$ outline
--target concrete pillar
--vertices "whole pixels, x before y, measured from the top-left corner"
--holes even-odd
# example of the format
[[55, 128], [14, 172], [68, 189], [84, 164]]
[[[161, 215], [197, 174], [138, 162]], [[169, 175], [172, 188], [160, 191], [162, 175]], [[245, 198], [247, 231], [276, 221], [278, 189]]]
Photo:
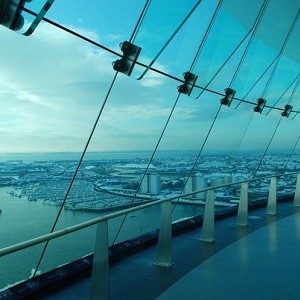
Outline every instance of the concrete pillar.
[[243, 182], [241, 187], [241, 191], [239, 204], [238, 208], [237, 221], [236, 225], [243, 226], [247, 226], [248, 224], [248, 182]]
[[92, 272], [91, 285], [90, 296], [90, 300], [106, 300], [110, 298], [109, 275], [109, 270], [108, 247], [108, 227], [107, 220], [100, 222], [97, 226], [96, 240]]
[[294, 198], [294, 206], [300, 206], [300, 174], [298, 174], [297, 177], [296, 186]]
[[276, 215], [276, 211], [277, 195], [276, 190], [277, 192], [276, 185], [276, 177], [272, 177], [271, 180], [269, 191], [268, 202], [267, 206], [267, 210], [266, 214], [271, 215]]
[[160, 227], [158, 243], [155, 265], [166, 267], [170, 267], [172, 264], [172, 208], [171, 201], [167, 201], [162, 204], [161, 226]]
[[214, 242], [214, 199], [215, 195], [214, 194], [214, 190], [209, 190], [207, 193], [206, 205], [205, 206], [204, 216], [202, 230], [201, 241], [208, 242]]

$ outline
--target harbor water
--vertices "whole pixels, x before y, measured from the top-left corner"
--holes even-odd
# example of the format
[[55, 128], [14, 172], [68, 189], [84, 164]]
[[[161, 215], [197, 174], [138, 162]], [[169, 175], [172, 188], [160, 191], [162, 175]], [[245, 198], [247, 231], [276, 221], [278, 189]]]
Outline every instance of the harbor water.
[[[28, 201], [27, 197], [18, 198], [7, 193], [13, 189], [11, 187], [0, 188], [0, 209], [3, 211], [0, 214], [0, 249], [50, 232], [60, 207], [46, 205], [39, 201]], [[58, 266], [82, 257], [93, 252], [96, 232], [96, 226], [91, 227], [56, 239], [50, 242], [41, 264], [38, 270], [44, 272], [50, 270]], [[30, 277], [32, 271], [36, 266], [42, 251], [45, 244], [41, 244], [0, 258], [0, 289]], [[146, 233], [159, 227], [161, 211], [160, 205], [128, 215], [121, 230], [115, 243]], [[67, 210], [63, 210], [55, 229], [56, 230], [77, 224], [98, 217], [107, 213], [98, 213]], [[177, 204], [172, 216], [173, 221], [181, 218], [198, 215], [203, 213], [203, 207], [183, 204]], [[109, 239], [111, 244], [114, 239], [123, 220], [123, 216], [109, 221]]]

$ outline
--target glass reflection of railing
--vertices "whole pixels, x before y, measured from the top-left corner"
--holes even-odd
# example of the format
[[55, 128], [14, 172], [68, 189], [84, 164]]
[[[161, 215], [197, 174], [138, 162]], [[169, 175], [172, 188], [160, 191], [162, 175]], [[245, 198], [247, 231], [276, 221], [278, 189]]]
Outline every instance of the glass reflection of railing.
[[206, 192], [207, 194], [202, 229], [201, 241], [210, 242], [214, 241], [214, 218], [215, 212], [214, 208], [215, 202], [215, 190], [230, 187], [237, 185], [241, 185], [241, 190], [238, 210], [237, 213], [237, 225], [243, 226], [247, 226], [248, 210], [248, 184], [257, 181], [264, 181], [267, 179], [271, 179], [267, 204], [267, 214], [276, 215], [277, 189], [276, 184], [277, 178], [297, 175], [297, 179], [294, 198], [294, 206], [300, 206], [300, 174], [296, 173], [280, 174], [272, 175], [225, 184], [213, 186], [208, 188], [155, 201], [106, 215], [69, 227], [17, 244], [1, 249], [0, 250], [0, 257], [2, 257], [40, 244], [92, 226], [97, 224], [97, 228], [92, 277], [91, 294], [94, 299], [109, 299], [109, 258], [108, 221], [121, 216], [147, 208], [162, 205], [161, 222], [159, 232], [157, 252], [155, 265], [169, 268], [172, 264], [172, 202], [180, 198]]

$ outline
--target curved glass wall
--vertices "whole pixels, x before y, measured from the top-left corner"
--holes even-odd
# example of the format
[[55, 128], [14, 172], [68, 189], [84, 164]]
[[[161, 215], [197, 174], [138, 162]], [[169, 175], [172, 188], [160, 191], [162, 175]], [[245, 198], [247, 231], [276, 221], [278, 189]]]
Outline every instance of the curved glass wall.
[[[29, 38], [18, 35], [4, 27], [0, 27], [1, 48], [0, 97], [2, 108], [0, 115], [1, 144], [0, 149], [0, 237], [1, 248], [134, 205], [231, 182], [285, 172], [297, 172], [299, 155], [299, 50], [299, 1], [290, 1], [288, 6], [284, 0], [254, 1], [184, 1], [173, 5], [174, 1], [112, 1], [89, 1], [55, 1], [44, 19]], [[33, 248], [0, 258], [0, 269], [8, 271], [0, 279], [0, 288], [29, 277], [34, 269], [44, 272], [93, 252], [95, 237], [95, 226], [87, 229]], [[109, 221], [109, 241], [111, 245], [157, 229], [160, 221], [160, 207], [155, 207]], [[200, 193], [173, 202], [172, 221], [203, 214], [206, 194]], [[142, 48], [130, 77], [114, 70], [112, 63], [121, 58], [130, 65], [133, 59], [124, 57], [119, 44], [127, 40]], [[240, 187], [216, 190], [216, 210], [237, 204]], [[250, 185], [251, 201], [267, 195], [269, 180]], [[294, 181], [282, 178], [279, 189], [280, 193], [293, 193]], [[194, 73], [198, 79], [193, 83], [183, 80], [186, 72]], [[267, 101], [258, 105], [259, 97]], [[33, 16], [28, 5], [27, 14]], [[33, 8], [36, 1], [28, 2]]]

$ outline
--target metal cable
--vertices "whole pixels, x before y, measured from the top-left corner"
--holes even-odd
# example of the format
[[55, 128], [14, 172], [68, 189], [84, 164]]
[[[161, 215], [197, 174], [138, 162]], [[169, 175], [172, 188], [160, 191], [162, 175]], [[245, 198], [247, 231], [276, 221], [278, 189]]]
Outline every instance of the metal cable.
[[[146, 168], [141, 178], [138, 186], [136, 190], [135, 191], [134, 195], [130, 204], [130, 208], [132, 206], [136, 198], [137, 194], [148, 171], [155, 155], [159, 146], [163, 136], [171, 119], [172, 116], [181, 94], [179, 93], [173, 105], [169, 115], [161, 133], [154, 149], [148, 163]], [[113, 243], [113, 246], [116, 241], [127, 217], [127, 214], [124, 216], [120, 226], [114, 239], [112, 245]]]
[[264, 96], [266, 93], [270, 85], [276, 71], [283, 53], [287, 45], [291, 35], [294, 29], [299, 17], [300, 13], [300, 9], [299, 9], [295, 17], [291, 26], [285, 39], [281, 48], [277, 59], [271, 73], [266, 85], [261, 96], [261, 98], [264, 98]]
[[[236, 157], [242, 143], [246, 135], [246, 133], [247, 133], [254, 116], [255, 112], [253, 111], [246, 127], [241, 138], [237, 147], [235, 151], [232, 155], [231, 158], [232, 158]], [[228, 173], [229, 166], [228, 165], [226, 172], [224, 173], [223, 182], [225, 178]]]
[[[155, 155], [159, 146], [166, 129], [172, 116], [181, 94], [179, 93], [172, 108], [164, 127], [160, 135], [156, 145], [147, 165], [147, 166], [141, 178], [138, 186], [135, 192], [132, 200], [130, 204], [130, 208], [132, 206], [136, 198], [137, 194], [140, 189], [142, 183], [149, 169]], [[200, 44], [191, 65], [190, 70], [195, 63], [196, 60], [203, 45], [206, 36], [207, 36], [210, 29], [212, 25], [218, 11], [223, 0], [221, 0], [218, 5], [215, 11], [208, 27], [206, 31], [205, 35]], [[119, 228], [113, 242], [114, 245], [116, 241], [124, 224], [127, 217], [127, 213], [123, 218]], [[201, 2], [200, 0], [199, 3]]]
[[259, 82], [269, 70], [272, 66], [277, 60], [279, 57], [279, 53], [272, 61], [268, 66], [263, 72], [260, 76], [255, 82], [244, 96], [242, 99], [245, 99], [250, 93]]
[[254, 178], [260, 167], [271, 144], [275, 135], [280, 124], [283, 118], [282, 115], [277, 125], [276, 126], [275, 130], [273, 132], [269, 142], [268, 143], [266, 148], [256, 168], [254, 172], [253, 171], [253, 175], [252, 177]]
[[[103, 111], [108, 99], [117, 78], [119, 72], [115, 72], [115, 74], [111, 83], [109, 87], [105, 98], [102, 104], [91, 131], [85, 146], [73, 175], [62, 203], [60, 207], [59, 211], [56, 217], [53, 225], [50, 232], [52, 233], [54, 230], [56, 226], [64, 206], [70, 193], [71, 189], [73, 185], [81, 164], [83, 160], [89, 145], [97, 126]], [[144, 14], [149, 1], [150, 0], [147, 0], [138, 20], [134, 28], [131, 38], [131, 40], [137, 30], [142, 18]], [[33, 278], [38, 270], [38, 269], [44, 256], [46, 250], [48, 246], [49, 241], [47, 241], [44, 247], [36, 267], [33, 274]], [[82, 38], [86, 39], [86, 38], [82, 36]]]
[[[83, 35], [79, 34], [79, 33], [53, 21], [49, 19], [44, 17], [42, 20], [47, 23], [64, 31], [91, 44], [100, 48], [117, 56], [121, 57], [122, 55], [118, 53], [107, 47], [103, 46], [103, 45], [98, 43], [93, 40], [90, 39]], [[24, 7], [23, 10], [28, 13], [34, 16], [38, 15], [34, 12]]]
[[[121, 56], [123, 55], [115, 51], [84, 36], [75, 31], [68, 28], [51, 20], [44, 17], [42, 20], [47, 23], [64, 31], [91, 44], [119, 57], [123, 57]], [[150, 66], [149, 70], [174, 80], [178, 82], [182, 83], [185, 81], [182, 79], [177, 77], [157, 69]], [[213, 90], [203, 87], [196, 85], [194, 86], [198, 88], [214, 94], [220, 95], [222, 96], [223, 94]], [[24, 7], [24, 11], [34, 16], [38, 15], [36, 13], [25, 8]], [[148, 66], [138, 61], [137, 60], [136, 64], [142, 67], [143, 67], [147, 68]]]
[[295, 88], [294, 88], [292, 93], [287, 103], [288, 104], [290, 103], [294, 94], [295, 90], [299, 84], [300, 75], [297, 75], [296, 77], [289, 85], [286, 89], [277, 100], [274, 104], [273, 106], [270, 110], [266, 115], [268, 115], [271, 111], [273, 107], [275, 107], [278, 103], [284, 96], [295, 82], [298, 80], [297, 84], [295, 86]]
[[139, 17], [137, 21], [136, 26], [135, 26], [131, 36], [129, 40], [131, 42], [134, 38], [134, 37], [136, 34], [140, 25], [142, 22], [143, 18], [145, 15], [148, 8], [149, 4], [151, 0], [146, 0], [145, 4]]
[[138, 79], [140, 80], [146, 74], [147, 70], [151, 69], [152, 66], [156, 60], [160, 55], [166, 48], [176, 35], [184, 25], [186, 22], [194, 12], [202, 1], [203, 0], [198, 0], [197, 2], [192, 8], [182, 21], [180, 24], [172, 34], [160, 50], [152, 60], [148, 66], [147, 65], [146, 69]]
[[[216, 77], [221, 71], [228, 62], [233, 56], [236, 52], [241, 46], [251, 33], [256, 27], [257, 19], [259, 17], [257, 17], [254, 22], [252, 26], [248, 32], [246, 34], [240, 41], [238, 44], [219, 68], [214, 75], [208, 82], [202, 90], [197, 98], [199, 98], [203, 93], [205, 91], [209, 88], [208, 87]], [[246, 102], [250, 104], [256, 105], [256, 103], [255, 103], [243, 100], [245, 99], [233, 98], [240, 101], [241, 102]], [[263, 7], [263, 5], [260, 11], [260, 13]], [[196, 84], [195, 86], [197, 87]], [[266, 0], [268, 1], [270, 0]]]
[[207, 39], [209, 33], [212, 27], [220, 9], [223, 2], [223, 0], [220, 0], [215, 10], [207, 28], [202, 40], [199, 46], [193, 61], [192, 63], [189, 71], [191, 71], [195, 65], [198, 59], [203, 47], [205, 42]]
[[[244, 96], [242, 99], [243, 100], [247, 97], [254, 88], [260, 81], [262, 79], [272, 66], [274, 71], [275, 66], [273, 66], [274, 62], [276, 65], [283, 52], [288, 39], [290, 38], [286, 38], [284, 43], [280, 51], [277, 55], [268, 66], [256, 81]], [[299, 10], [297, 14], [291, 27], [288, 35], [290, 35], [292, 30], [290, 30], [294, 27], [299, 16]], [[265, 107], [268, 108], [279, 110], [279, 108], [278, 107], [266, 105]], [[293, 111], [296, 115], [300, 112]], [[269, 80], [270, 82], [270, 77]], [[266, 86], [265, 89], [266, 91]], [[281, 110], [283, 110], [282, 108]]]
[[[215, 123], [217, 119], [222, 106], [224, 105], [220, 104], [218, 109], [215, 115], [212, 123], [204, 140], [192, 167], [190, 170], [189, 174], [182, 189], [180, 194], [182, 194], [187, 184], [189, 179], [193, 173], [196, 167], [203, 150], [209, 137]], [[179, 199], [180, 198], [178, 198], [172, 210], [172, 214], [173, 213], [178, 203]]]
[[[89, 145], [94, 133], [105, 106], [114, 84], [118, 74], [118, 72], [116, 72], [109, 88], [103, 103], [102, 104], [91, 131], [85, 146], [73, 175], [62, 203], [53, 225], [50, 232], [52, 233], [54, 230], [56, 226], [64, 206], [70, 193], [72, 187], [80, 167]], [[33, 278], [36, 274], [43, 258], [49, 242], [46, 242], [39, 260], [37, 265], [34, 271], [33, 276]]]
[[[69, 33], [70, 34], [75, 36], [89, 43], [119, 57], [122, 57], [122, 54], [116, 52], [111, 49], [88, 38], [64, 26], [44, 17], [42, 20], [47, 23]], [[196, 98], [199, 98], [204, 91], [220, 96], [224, 96], [224, 94], [208, 88], [209, 85], [230, 59], [253, 30], [253, 27], [252, 27], [225, 61], [224, 63], [205, 87], [200, 86], [196, 84], [194, 87], [201, 90], [201, 94]], [[149, 70], [174, 80], [180, 83], [184, 83], [184, 80], [175, 76], [162, 71], [153, 67], [149, 67]], [[246, 97], [276, 60], [278, 55], [267, 69], [261, 76], [254, 85], [243, 98], [234, 98], [234, 99], [247, 104], [255, 105], [258, 103], [246, 100], [245, 99]], [[36, 17], [36, 13], [25, 8], [24, 7], [24, 11]], [[148, 66], [138, 61], [137, 60], [136, 64], [142, 67], [148, 68], [146, 67]], [[274, 109], [283, 111], [284, 109], [277, 107], [272, 108]], [[292, 111], [298, 114], [298, 111]], [[266, 105], [265, 107], [271, 107]]]
[[299, 73], [297, 82], [293, 90], [289, 99], [289, 104], [291, 102], [295, 94], [297, 89], [298, 89], [300, 82], [300, 75]]
[[[300, 82], [300, 77], [299, 77], [297, 82], [294, 88], [290, 97], [289, 102], [291, 102], [295, 94], [297, 89], [298, 89]], [[296, 114], [300, 113], [300, 108], [296, 113], [292, 119], [293, 119], [298, 115]]]
[[269, 0], [265, 0], [258, 14], [254, 23], [254, 28], [252, 32], [249, 40], [243, 53], [236, 69], [234, 73], [230, 82], [229, 87], [232, 87], [237, 75], [239, 72], [242, 65], [247, 54], [254, 37], [258, 29], [265, 12], [267, 7], [269, 3]]
[[[238, 73], [245, 58], [252, 41], [257, 31], [259, 25], [261, 21], [267, 6], [269, 2], [269, 0], [265, 0], [261, 8], [260, 9], [258, 16], [257, 16], [253, 25], [250, 32], [249, 33], [252, 31], [250, 38], [247, 44], [242, 56], [230, 82], [229, 87], [231, 87]], [[232, 156], [235, 156], [243, 140], [253, 118], [254, 114], [254, 112], [253, 112], [248, 123], [237, 148], [234, 155]], [[194, 163], [194, 165], [184, 186], [185, 187], [187, 183], [189, 178], [193, 172], [193, 171], [196, 166], [195, 164]], [[228, 169], [225, 173], [224, 177], [225, 179], [226, 174], [228, 171]], [[199, 158], [199, 154], [196, 160], [196, 163]]]
[[295, 151], [297, 146], [300, 139], [300, 137], [299, 135], [294, 146], [288, 159], [286, 163], [283, 168], [283, 170], [284, 172], [287, 167]]

